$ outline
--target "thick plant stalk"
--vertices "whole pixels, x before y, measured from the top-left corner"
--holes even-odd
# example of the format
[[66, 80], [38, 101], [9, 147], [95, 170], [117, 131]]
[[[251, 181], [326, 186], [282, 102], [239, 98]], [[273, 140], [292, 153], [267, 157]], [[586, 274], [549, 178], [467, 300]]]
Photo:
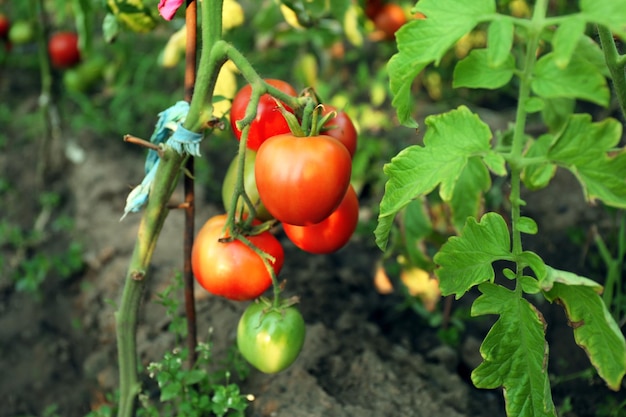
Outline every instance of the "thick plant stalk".
[[120, 395], [118, 411], [118, 417], [129, 417], [134, 415], [135, 400], [140, 390], [137, 373], [137, 359], [136, 340], [137, 316], [151, 260], [159, 235], [168, 213], [167, 204], [177, 182], [185, 157], [170, 149], [166, 149], [162, 155], [148, 203], [139, 227], [136, 243], [128, 270], [119, 310], [115, 314], [117, 329], [118, 356], [120, 379]]
[[[184, 208], [185, 216], [184, 237], [183, 235], [184, 257], [183, 274], [184, 288], [185, 310], [187, 320], [187, 345], [189, 353], [188, 358], [188, 364], [189, 368], [193, 367], [197, 358], [196, 348], [197, 344], [197, 337], [196, 314], [194, 294], [194, 280], [191, 265], [191, 252], [194, 238], [195, 220], [195, 211], [194, 169], [194, 158], [189, 158], [186, 163], [186, 170], [188, 175], [184, 175], [184, 187], [185, 203]], [[196, 78], [197, 18], [197, 2], [193, 0], [188, 0], [186, 11], [186, 64], [184, 81], [185, 89], [185, 101], [191, 102]]]
[[[165, 145], [152, 187], [147, 206], [143, 214], [139, 228], [136, 243], [127, 273], [120, 306], [116, 313], [118, 356], [120, 379], [118, 413], [118, 417], [130, 417], [134, 415], [137, 395], [141, 391], [137, 373], [138, 367], [136, 344], [137, 317], [143, 291], [154, 250], [161, 230], [169, 211], [167, 206], [187, 157], [166, 146]], [[202, 111], [212, 94], [220, 65], [212, 54], [209, 46], [217, 43], [221, 34], [221, 22], [222, 0], [205, 0], [202, 9], [203, 44], [206, 49], [201, 56], [200, 67], [205, 68], [204, 75], [196, 80], [196, 89], [184, 127], [195, 132], [202, 132], [211, 113], [210, 105], [207, 113]]]

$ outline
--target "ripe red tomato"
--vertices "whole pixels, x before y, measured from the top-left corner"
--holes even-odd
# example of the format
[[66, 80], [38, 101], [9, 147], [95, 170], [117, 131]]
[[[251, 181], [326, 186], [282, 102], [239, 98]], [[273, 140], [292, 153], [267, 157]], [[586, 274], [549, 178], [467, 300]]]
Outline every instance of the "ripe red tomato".
[[80, 62], [80, 52], [78, 48], [78, 36], [72, 32], [57, 32], [50, 37], [48, 44], [48, 50], [52, 65], [57, 68], [69, 68], [74, 66]]
[[296, 226], [283, 223], [283, 228], [287, 236], [296, 246], [305, 251], [316, 254], [325, 254], [335, 252], [346, 244], [354, 232], [358, 223], [359, 205], [358, 198], [353, 187], [351, 185], [347, 190], [346, 194], [338, 208], [328, 217], [318, 224], [307, 226]]
[[339, 111], [338, 112], [334, 106], [328, 105], [324, 105], [323, 116], [333, 111], [337, 111], [336, 116], [325, 123], [324, 127], [329, 128], [328, 130], [323, 130], [322, 133], [335, 138], [341, 142], [347, 149], [352, 157], [356, 151], [357, 143], [357, 131], [352, 121], [345, 111]]
[[374, 24], [376, 28], [384, 33], [387, 39], [393, 39], [395, 36], [395, 32], [403, 25], [407, 22], [407, 17], [404, 10], [399, 5], [392, 3], [387, 3], [380, 8], [373, 19]]
[[[254, 169], [256, 157], [256, 152], [248, 148], [246, 151], [244, 167], [244, 186], [246, 193], [251, 201], [255, 206], [256, 214], [256, 218], [262, 221], [266, 221], [272, 219], [271, 215], [260, 200], [255, 178]], [[222, 186], [222, 199], [225, 210], [228, 212], [232, 203], [232, 198], [237, 180], [238, 156], [235, 157], [228, 168]], [[249, 215], [249, 210], [243, 203], [241, 197], [237, 203], [237, 214], [244, 206], [244, 213]]]
[[349, 152], [340, 142], [329, 136], [324, 135], [305, 137], [297, 137], [291, 134], [283, 134], [268, 139], [258, 150], [255, 165], [255, 176], [260, 197], [267, 210], [279, 221], [289, 224], [302, 226], [318, 223], [330, 215], [340, 204], [349, 185], [351, 172], [351, 160]]
[[[260, 98], [255, 119], [251, 123], [248, 135], [247, 145], [248, 149], [257, 150], [264, 141], [273, 136], [285, 133], [289, 133], [290, 129], [274, 98], [268, 94], [264, 94]], [[230, 121], [232, 129], [237, 139], [240, 140], [242, 132], [236, 127], [236, 122], [244, 118], [247, 106], [250, 100], [252, 88], [249, 84], [238, 91], [233, 100], [230, 115]], [[265, 81], [281, 91], [290, 95], [296, 96], [297, 92], [291, 85], [281, 80], [271, 79], [266, 79]], [[283, 107], [292, 113], [292, 109], [287, 106], [283, 103]]]
[[[250, 300], [258, 297], [266, 291], [272, 284], [271, 277], [259, 255], [239, 240], [224, 242], [219, 242], [227, 216], [224, 214], [210, 218], [200, 230], [193, 244], [191, 258], [192, 270], [198, 283], [210, 293], [233, 300]], [[268, 231], [256, 235], [246, 236], [256, 247], [274, 257], [275, 261], [272, 265], [276, 275], [280, 272], [284, 261], [284, 253], [281, 243]]]
[[237, 344], [242, 356], [256, 368], [265, 373], [276, 373], [288, 368], [295, 360], [303, 347], [305, 336], [305, 324], [301, 314], [295, 306], [273, 308], [266, 303], [256, 301], [246, 308], [238, 324], [237, 333]]
[[9, 18], [5, 15], [4, 14], [0, 14], [0, 39], [7, 39], [10, 27], [10, 22]]

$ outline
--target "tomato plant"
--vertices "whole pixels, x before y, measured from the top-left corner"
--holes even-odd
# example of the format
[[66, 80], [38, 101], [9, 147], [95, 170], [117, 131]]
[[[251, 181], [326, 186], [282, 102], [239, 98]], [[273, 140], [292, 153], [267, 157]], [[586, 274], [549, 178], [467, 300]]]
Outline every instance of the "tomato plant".
[[[256, 214], [256, 218], [262, 221], [266, 221], [272, 219], [271, 215], [260, 200], [255, 178], [254, 169], [256, 157], [256, 152], [248, 148], [246, 151], [244, 167], [244, 185], [245, 191], [251, 201], [255, 206]], [[222, 186], [222, 197], [224, 208], [228, 212], [232, 204], [232, 198], [235, 188], [237, 178], [238, 156], [236, 156], [230, 164], [227, 170]], [[243, 202], [240, 196], [237, 203], [237, 214], [241, 211], [243, 205], [244, 214], [249, 214], [248, 207]]]
[[324, 125], [325, 130], [322, 131], [323, 134], [333, 137], [340, 141], [347, 149], [352, 157], [356, 151], [357, 143], [357, 131], [351, 119], [344, 110], [338, 111], [334, 106], [328, 105], [324, 105], [323, 115], [325, 115], [335, 111], [337, 115], [333, 118], [328, 120]]
[[305, 226], [296, 226], [287, 224], [283, 224], [283, 228], [288, 238], [299, 248], [310, 253], [321, 254], [331, 253], [338, 250], [346, 244], [354, 232], [358, 223], [359, 205], [358, 198], [353, 187], [349, 186], [347, 191], [341, 203], [335, 211], [327, 218], [316, 224]]
[[279, 221], [289, 224], [302, 226], [318, 223], [330, 215], [340, 204], [349, 185], [351, 172], [351, 160], [349, 152], [340, 142], [330, 136], [322, 135], [306, 137], [297, 137], [291, 134], [283, 134], [268, 139], [258, 150], [255, 167], [255, 176], [260, 197], [268, 211]]
[[10, 28], [10, 22], [9, 18], [5, 15], [4, 14], [0, 14], [0, 39], [7, 39]]
[[[256, 113], [255, 119], [251, 122], [248, 135], [247, 145], [248, 149], [257, 150], [264, 141], [273, 136], [290, 132], [290, 128], [280, 110], [275, 98], [267, 94], [263, 94], [260, 98]], [[237, 127], [236, 122], [244, 118], [247, 106], [250, 100], [252, 89], [249, 84], [239, 90], [235, 96], [232, 103], [230, 119], [231, 126], [234, 133], [239, 141], [243, 132]], [[267, 79], [264, 81], [285, 93], [294, 96], [298, 95], [296, 91], [291, 85], [284, 81], [275, 79]], [[288, 111], [292, 112], [294, 111], [283, 103], [284, 108]]]
[[[220, 241], [221, 237], [228, 238], [230, 233], [223, 234], [223, 229], [226, 222], [227, 216], [223, 214], [209, 219], [197, 234], [192, 248], [191, 261], [193, 273], [198, 283], [210, 293], [234, 300], [250, 300], [258, 297], [269, 288], [272, 283], [271, 277], [261, 257], [249, 247], [239, 240], [235, 239]], [[259, 234], [247, 236], [248, 240], [259, 249], [274, 257], [273, 267], [275, 274], [279, 273], [282, 267], [284, 259], [284, 251], [279, 241], [270, 232], [266, 231]]]
[[381, 6], [376, 12], [372, 20], [376, 28], [384, 33], [387, 39], [393, 39], [395, 36], [395, 32], [408, 21], [404, 10], [399, 5], [392, 3], [388, 3]]
[[237, 345], [244, 358], [257, 369], [265, 373], [277, 373], [289, 367], [295, 360], [301, 351], [305, 337], [305, 324], [301, 314], [295, 306], [273, 308], [270, 304], [259, 300], [247, 307], [239, 321], [237, 329]]
[[48, 50], [52, 65], [57, 68], [69, 68], [74, 66], [80, 62], [80, 52], [78, 46], [78, 36], [72, 32], [57, 32], [50, 37], [48, 44]]

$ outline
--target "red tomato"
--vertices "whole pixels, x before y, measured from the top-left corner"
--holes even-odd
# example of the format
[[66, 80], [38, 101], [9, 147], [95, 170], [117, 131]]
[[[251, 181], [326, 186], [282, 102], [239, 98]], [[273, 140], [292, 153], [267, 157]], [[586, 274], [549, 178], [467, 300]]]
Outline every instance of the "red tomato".
[[[193, 244], [191, 258], [192, 270], [198, 283], [210, 293], [230, 299], [239, 301], [255, 299], [265, 292], [272, 284], [271, 277], [259, 255], [239, 240], [224, 242], [218, 241], [222, 237], [222, 230], [228, 216], [224, 214], [210, 218], [200, 230]], [[274, 257], [275, 261], [272, 265], [276, 275], [280, 272], [284, 261], [284, 251], [279, 241], [269, 231], [256, 235], [247, 237], [256, 247]]]
[[[274, 98], [268, 94], [264, 94], [260, 98], [255, 119], [251, 123], [248, 135], [247, 147], [253, 150], [257, 150], [264, 141], [273, 136], [285, 133], [289, 133], [290, 129]], [[240, 140], [242, 132], [236, 127], [236, 122], [244, 118], [247, 106], [250, 100], [252, 88], [249, 84], [238, 91], [233, 100], [230, 115], [230, 123], [236, 138]], [[273, 79], [265, 79], [266, 82], [283, 92], [293, 96], [297, 95], [296, 90], [290, 85], [284, 81]], [[283, 107], [292, 113], [294, 111], [283, 103]]]
[[6, 39], [8, 36], [9, 31], [10, 27], [10, 22], [9, 18], [5, 15], [4, 14], [0, 14], [0, 39]]
[[52, 65], [57, 68], [69, 68], [74, 66], [80, 62], [80, 52], [78, 48], [78, 36], [72, 32], [58, 32], [51, 36], [48, 43], [48, 50]]
[[[337, 112], [337, 114], [334, 118], [327, 121], [324, 127], [330, 129], [321, 131], [324, 134], [333, 137], [340, 141], [347, 149], [353, 158], [357, 145], [357, 132], [355, 126], [346, 112], [342, 110]], [[328, 105], [324, 105], [323, 116], [333, 111], [337, 111], [335, 107]]]
[[358, 223], [359, 205], [358, 198], [355, 191], [350, 185], [347, 192], [338, 208], [328, 217], [318, 224], [307, 226], [296, 226], [283, 223], [283, 228], [287, 236], [296, 246], [305, 251], [316, 254], [325, 254], [335, 252], [346, 244], [354, 232]]
[[302, 226], [318, 223], [330, 215], [340, 204], [349, 185], [351, 172], [351, 160], [349, 152], [340, 142], [330, 136], [322, 135], [307, 137], [297, 137], [291, 134], [283, 134], [268, 139], [258, 150], [255, 165], [255, 175], [260, 198], [266, 208], [277, 220], [289, 224]]
[[376, 28], [384, 33], [387, 39], [393, 39], [395, 36], [395, 32], [403, 25], [407, 22], [407, 18], [405, 12], [398, 4], [389, 3], [382, 6], [374, 18], [373, 21]]

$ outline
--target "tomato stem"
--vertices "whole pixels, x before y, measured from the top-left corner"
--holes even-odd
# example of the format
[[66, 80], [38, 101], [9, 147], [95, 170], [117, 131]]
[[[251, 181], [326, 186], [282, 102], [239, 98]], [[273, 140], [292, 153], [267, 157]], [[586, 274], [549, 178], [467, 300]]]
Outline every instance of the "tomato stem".
[[274, 296], [272, 302], [272, 308], [278, 308], [280, 304], [280, 297], [281, 289], [274, 269], [272, 265], [276, 260], [274, 257], [263, 251], [259, 248], [242, 234], [238, 234], [234, 237], [242, 242], [260, 256], [267, 270], [270, 275], [272, 281], [273, 291]]
[[[512, 241], [512, 253], [516, 259], [523, 252], [520, 228], [516, 227], [521, 222], [521, 207], [524, 203], [521, 197], [521, 174], [523, 166], [520, 162], [524, 159], [523, 152], [526, 138], [525, 131], [527, 117], [526, 104], [530, 96], [530, 88], [534, 66], [537, 60], [536, 51], [539, 45], [541, 34], [544, 28], [547, 5], [547, 0], [538, 0], [535, 7], [529, 31], [529, 39], [520, 79], [519, 96], [512, 142], [510, 154], [507, 160], [511, 168], [510, 180], [511, 186], [510, 201], [511, 205]], [[517, 261], [516, 266], [516, 294], [522, 297], [523, 291], [521, 281], [525, 265]]]

